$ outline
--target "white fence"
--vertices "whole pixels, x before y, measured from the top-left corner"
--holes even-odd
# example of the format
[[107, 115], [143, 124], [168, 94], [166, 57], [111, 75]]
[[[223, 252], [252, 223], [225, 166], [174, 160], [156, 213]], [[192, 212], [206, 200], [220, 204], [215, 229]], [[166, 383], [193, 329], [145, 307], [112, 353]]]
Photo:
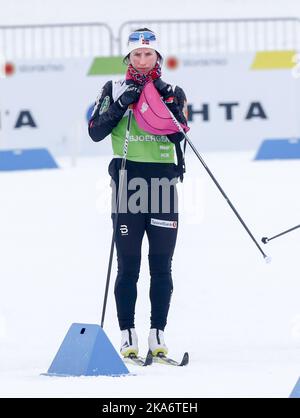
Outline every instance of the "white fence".
[[160, 47], [169, 53], [180, 54], [194, 53], [247, 52], [266, 50], [277, 50], [300, 49], [300, 19], [290, 17], [282, 18], [217, 19], [201, 20], [149, 20], [124, 22], [119, 28], [118, 35], [114, 36], [112, 29], [106, 23], [88, 23], [4, 26], [0, 26], [0, 56], [4, 56], [8, 59], [41, 58], [60, 58], [77, 57], [122, 55], [125, 49], [128, 35], [131, 31], [140, 27], [148, 27], [157, 33], [161, 43]]

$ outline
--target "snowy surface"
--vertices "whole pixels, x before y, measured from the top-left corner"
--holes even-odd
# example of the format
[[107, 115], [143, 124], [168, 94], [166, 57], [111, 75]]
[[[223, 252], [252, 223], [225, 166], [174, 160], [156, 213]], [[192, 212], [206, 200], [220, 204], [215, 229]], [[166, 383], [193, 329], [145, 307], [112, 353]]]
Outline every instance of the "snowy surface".
[[[189, 367], [179, 368], [157, 365], [147, 368], [129, 367], [135, 376], [116, 378], [105, 377], [51, 378], [39, 375], [47, 370], [72, 322], [99, 323], [100, 319], [111, 236], [111, 225], [109, 215], [109, 181], [107, 173], [108, 157], [80, 159], [77, 167], [70, 167], [69, 160], [60, 160], [61, 169], [13, 173], [0, 173], [1, 209], [0, 225], [1, 281], [0, 306], [0, 395], [5, 396], [208, 396], [233, 396], [288, 397], [300, 374], [299, 231], [294, 231], [262, 247], [274, 259], [270, 265], [266, 263], [195, 156], [189, 153], [187, 181], [179, 186], [182, 206], [179, 235], [174, 261], [174, 291], [166, 335], [171, 357], [180, 358], [184, 351], [189, 351], [191, 359]], [[299, 223], [299, 161], [254, 162], [252, 153], [207, 153], [203, 157], [258, 240], [263, 236], [270, 236]], [[147, 243], [145, 239], [136, 316], [136, 326], [140, 341], [141, 354], [146, 352], [149, 322]], [[105, 330], [115, 347], [119, 349], [119, 337], [114, 300], [111, 286], [105, 325]], [[114, 264], [113, 281], [116, 269]]]

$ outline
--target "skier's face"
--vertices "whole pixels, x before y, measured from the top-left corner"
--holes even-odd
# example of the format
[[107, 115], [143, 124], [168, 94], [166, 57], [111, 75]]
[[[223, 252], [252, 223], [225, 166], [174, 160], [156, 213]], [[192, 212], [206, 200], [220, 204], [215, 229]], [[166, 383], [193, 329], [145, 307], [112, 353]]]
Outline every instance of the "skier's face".
[[149, 72], [155, 65], [157, 61], [158, 57], [158, 56], [155, 50], [150, 48], [137, 48], [131, 52], [129, 58], [130, 62], [137, 71], [143, 74], [145, 74]]

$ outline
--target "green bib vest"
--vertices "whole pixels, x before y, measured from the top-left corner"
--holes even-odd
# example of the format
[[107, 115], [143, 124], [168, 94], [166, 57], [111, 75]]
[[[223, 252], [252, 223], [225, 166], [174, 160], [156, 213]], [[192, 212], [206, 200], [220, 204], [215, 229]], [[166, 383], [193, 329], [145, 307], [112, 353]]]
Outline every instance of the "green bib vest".
[[[130, 133], [127, 156], [126, 158], [131, 161], [142, 162], [165, 163], [175, 163], [175, 148], [173, 143], [168, 140], [167, 136], [159, 135], [154, 135], [139, 128], [133, 114], [132, 116]], [[115, 157], [123, 157], [124, 153], [124, 143], [128, 117], [126, 115], [111, 132], [113, 152]]]

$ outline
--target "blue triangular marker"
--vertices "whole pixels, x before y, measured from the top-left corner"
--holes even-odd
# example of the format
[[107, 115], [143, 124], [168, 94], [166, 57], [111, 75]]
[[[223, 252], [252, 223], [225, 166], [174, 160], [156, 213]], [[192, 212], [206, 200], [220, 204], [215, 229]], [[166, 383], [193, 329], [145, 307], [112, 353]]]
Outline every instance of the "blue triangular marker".
[[255, 160], [269, 160], [296, 159], [300, 159], [300, 139], [268, 139], [263, 141], [255, 157]]
[[300, 398], [300, 378], [299, 378], [289, 397], [290, 398]]
[[95, 324], [85, 324], [73, 323], [69, 329], [48, 371], [45, 375], [52, 376], [117, 376], [129, 374], [129, 371], [104, 332], [103, 328]]
[[59, 168], [56, 162], [48, 150], [44, 148], [33, 148], [31, 149], [24, 149], [2, 150], [0, 152], [0, 171], [32, 170], [37, 169], [50, 169]]

